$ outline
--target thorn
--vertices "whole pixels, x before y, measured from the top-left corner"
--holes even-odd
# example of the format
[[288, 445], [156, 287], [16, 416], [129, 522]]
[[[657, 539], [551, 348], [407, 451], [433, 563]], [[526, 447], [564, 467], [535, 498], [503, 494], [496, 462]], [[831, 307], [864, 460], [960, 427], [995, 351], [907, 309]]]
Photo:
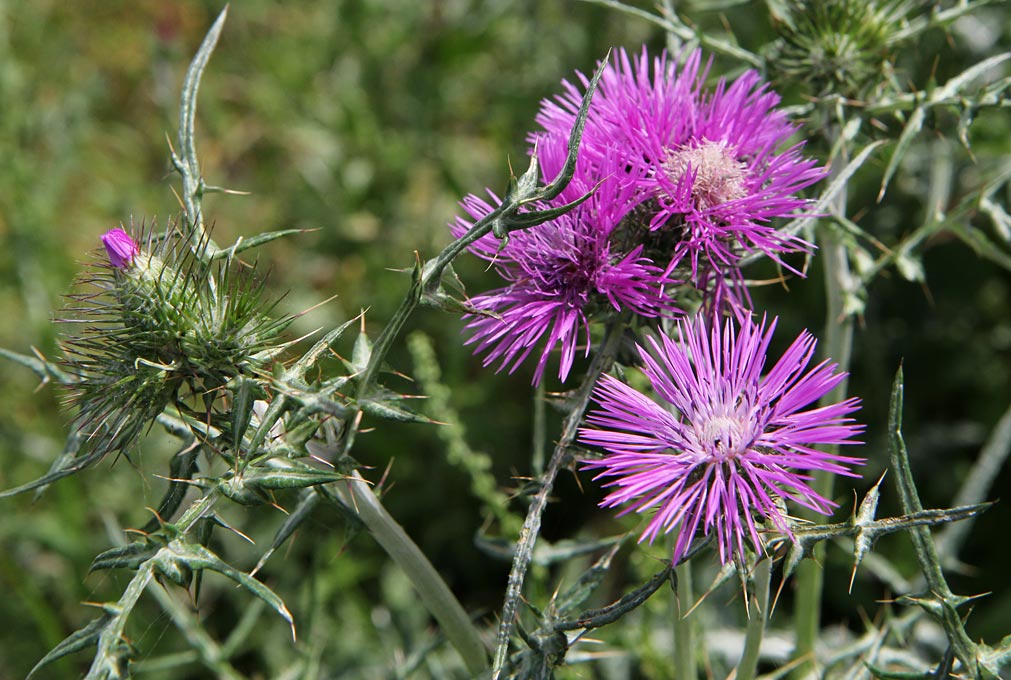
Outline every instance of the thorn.
[[335, 469], [335, 465], [329, 461], [324, 458], [317, 456], [313, 454], [310, 454], [310, 459], [323, 464], [327, 466], [332, 469]]
[[[325, 299], [310, 307], [294, 315], [295, 318], [298, 318], [321, 307], [338, 298], [340, 294], [335, 294], [330, 297]], [[322, 327], [305, 335], [293, 342], [296, 342], [306, 338], [322, 330]], [[364, 309], [362, 313], [364, 315]]]
[[178, 202], [181, 209], [185, 210], [184, 201], [178, 193], [173, 186], [169, 186], [170, 189]]
[[204, 193], [222, 193], [230, 195], [246, 196], [253, 195], [251, 191], [238, 190], [212, 185], [204, 185]]
[[376, 486], [376, 490], [381, 494], [383, 493], [383, 485], [385, 484], [390, 472], [393, 468], [393, 458], [390, 458], [386, 463], [386, 469], [382, 471], [382, 477], [379, 478], [379, 482]]
[[770, 608], [770, 619], [774, 612], [778, 603], [779, 598], [786, 581], [786, 576], [784, 575], [780, 582], [775, 595], [773, 599], [772, 605]]

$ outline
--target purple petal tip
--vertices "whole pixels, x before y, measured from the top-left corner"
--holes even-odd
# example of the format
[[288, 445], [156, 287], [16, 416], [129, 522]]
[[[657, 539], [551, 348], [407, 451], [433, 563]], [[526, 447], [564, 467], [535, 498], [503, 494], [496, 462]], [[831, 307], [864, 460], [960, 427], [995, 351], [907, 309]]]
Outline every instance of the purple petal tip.
[[125, 230], [119, 227], [110, 230], [100, 237], [106, 249], [111, 265], [118, 269], [125, 269], [132, 266], [134, 259], [139, 252], [139, 246]]

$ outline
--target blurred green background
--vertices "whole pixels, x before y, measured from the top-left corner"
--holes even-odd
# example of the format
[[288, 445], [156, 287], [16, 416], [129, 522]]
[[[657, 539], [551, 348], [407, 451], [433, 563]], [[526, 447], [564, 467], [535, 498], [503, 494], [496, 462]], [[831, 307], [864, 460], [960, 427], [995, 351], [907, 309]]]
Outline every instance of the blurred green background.
[[[296, 227], [317, 230], [270, 244], [256, 254], [286, 312], [298, 312], [336, 294], [336, 299], [297, 320], [292, 336], [335, 326], [367, 308], [367, 327], [377, 332], [405, 293], [414, 250], [431, 257], [445, 244], [458, 201], [465, 193], [504, 188], [510, 168], [526, 165], [525, 137], [540, 102], [576, 69], [589, 71], [610, 46], [662, 48], [665, 37], [649, 23], [584, 3], [373, 0], [286, 3], [251, 0], [233, 3], [221, 42], [203, 81], [198, 112], [198, 150], [207, 182], [250, 194], [208, 196], [203, 207], [219, 244], [261, 231]], [[52, 324], [81, 262], [90, 259], [102, 232], [122, 222], [163, 222], [179, 212], [165, 139], [176, 137], [178, 91], [187, 63], [222, 4], [217, 2], [0, 2], [0, 347], [57, 358], [59, 327]], [[1011, 284], [1007, 274], [943, 232], [925, 244], [926, 284], [909, 283], [894, 273], [877, 281], [857, 332], [851, 392], [865, 400], [867, 487], [887, 465], [882, 436], [890, 381], [901, 358], [907, 375], [906, 431], [926, 507], [948, 505], [983, 442], [1011, 399]], [[86, 574], [89, 563], [123, 528], [143, 525], [160, 496], [172, 444], [155, 434], [140, 458], [110, 462], [54, 485], [37, 503], [28, 495], [0, 501], [0, 680], [20, 678], [50, 647], [95, 616], [83, 603], [117, 598], [126, 580], [124, 573]], [[293, 647], [283, 623], [264, 613], [235, 665], [252, 677], [271, 677], [292, 658], [318, 651], [334, 677], [379, 677], [425, 641], [427, 618], [403, 579], [365, 535], [350, 540], [337, 514], [321, 513], [260, 576], [287, 600], [305, 636]], [[387, 424], [361, 437], [355, 453], [377, 479], [392, 459], [386, 504], [434, 561], [467, 606], [491, 618], [500, 605], [508, 566], [477, 551], [473, 538], [483, 521], [465, 475], [446, 461], [434, 426]], [[501, 488], [512, 489], [530, 472], [531, 404], [530, 372], [494, 376], [461, 346], [459, 318], [423, 309], [409, 328], [428, 333], [473, 447], [490, 455]], [[852, 183], [849, 211], [864, 229], [889, 244], [917, 225], [940, 157], [947, 159], [951, 204], [1009, 157], [1011, 128], [1006, 110], [980, 113], [972, 135], [976, 162], [949, 137], [954, 121], [939, 115], [880, 206], [874, 201], [887, 155], [880, 155]], [[42, 475], [61, 448], [68, 416], [61, 408], [62, 394], [12, 363], [0, 369], [0, 489], [15, 486]], [[962, 557], [972, 570], [953, 580], [957, 593], [991, 592], [969, 619], [970, 634], [992, 640], [1011, 631], [1006, 506], [999, 505], [980, 519]], [[1011, 44], [1011, 8], [998, 4], [952, 32], [933, 31], [902, 59], [902, 78], [922, 85], [933, 72], [942, 80]], [[612, 535], [630, 526], [595, 508], [601, 493], [583, 476], [565, 475], [546, 517], [546, 539]], [[808, 279], [759, 291], [755, 303], [781, 317], [782, 343], [806, 326], [819, 333], [825, 313], [818, 258]], [[855, 628], [892, 593], [864, 574], [848, 596], [849, 563], [844, 552], [829, 550], [826, 621]], [[696, 12], [685, 2], [686, 15], [704, 27], [731, 27], [746, 48], [759, 49], [772, 35], [763, 3], [728, 3], [726, 12]], [[186, 649], [184, 640], [148, 596], [130, 632], [143, 658]], [[200, 598], [208, 631], [223, 640], [250, 602], [226, 585], [212, 581]], [[659, 546], [622, 550], [622, 571], [601, 597], [612, 599], [664, 554]], [[225, 516], [259, 542], [267, 542], [283, 515], [259, 512], [252, 519], [230, 510]], [[257, 549], [222, 534], [213, 547], [242, 568], [256, 564]], [[464, 257], [456, 267], [471, 292], [498, 285], [480, 263]], [[75, 677], [91, 659], [85, 652], [42, 673], [41, 677]], [[616, 646], [642, 639], [649, 611], [612, 635]], [[912, 573], [907, 538], [896, 536], [879, 546]], [[204, 677], [195, 665], [150, 673], [149, 677]], [[395, 368], [410, 376], [413, 361], [402, 345], [391, 357]], [[1004, 471], [991, 497], [1007, 496], [1011, 479]], [[668, 591], [650, 611], [664, 617], [672, 596]], [[840, 516], [849, 511], [850, 490], [839, 489]], [[392, 378], [391, 386], [416, 393], [421, 387]], [[896, 511], [890, 487], [882, 510]], [[741, 67], [719, 59], [714, 72]], [[596, 677], [587, 665], [572, 677]], [[884, 136], [901, 128], [886, 120]]]

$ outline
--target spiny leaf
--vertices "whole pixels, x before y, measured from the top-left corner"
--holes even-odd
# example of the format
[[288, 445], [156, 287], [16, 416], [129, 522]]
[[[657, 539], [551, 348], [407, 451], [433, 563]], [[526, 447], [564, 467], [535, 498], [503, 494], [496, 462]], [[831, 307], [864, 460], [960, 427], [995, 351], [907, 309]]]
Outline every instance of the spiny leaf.
[[0, 492], [0, 499], [16, 495], [31, 490], [38, 489], [42, 490], [53, 482], [76, 473], [99, 461], [105, 454], [105, 450], [99, 449], [93, 450], [83, 457], [77, 456], [84, 439], [80, 433], [71, 433], [68, 437], [64, 450], [51, 466], [49, 472], [41, 477], [31, 482]]
[[959, 95], [964, 87], [982, 75], [1011, 58], [1011, 52], [1005, 52], [986, 59], [971, 66], [958, 75], [951, 78], [941, 87], [932, 92], [931, 100], [938, 101], [950, 99]]
[[[204, 223], [200, 203], [203, 186], [195, 144], [195, 126], [197, 95], [203, 73], [221, 35], [228, 9], [227, 4], [209, 30], [188, 69], [183, 84], [180, 105], [180, 118], [178, 140], [181, 157], [172, 152], [172, 162], [183, 178], [183, 199], [186, 215], [190, 223], [196, 227], [193, 236], [193, 242], [195, 246], [205, 238], [203, 228]], [[219, 250], [208, 238], [202, 248], [194, 248], [209, 256]]]
[[287, 397], [301, 404], [304, 408], [307, 415], [322, 413], [342, 419], [353, 416], [357, 411], [346, 402], [336, 401], [309, 389], [301, 389], [289, 384], [275, 381], [274, 386], [278, 391]]
[[922, 128], [925, 118], [925, 106], [919, 106], [913, 112], [903, 129], [884, 174], [877, 198], [878, 203], [882, 200], [889, 184], [900, 163], [913, 140]]
[[271, 241], [291, 235], [299, 234], [314, 231], [310, 229], [288, 229], [269, 232], [260, 233], [250, 237], [240, 237], [232, 246], [218, 250], [210, 255], [209, 260], [211, 261], [224, 258], [229, 258], [236, 254], [265, 244]]
[[865, 532], [864, 527], [875, 520], [877, 508], [880, 497], [880, 486], [885, 476], [884, 473], [872, 488], [868, 491], [860, 505], [852, 521], [853, 525], [859, 529], [854, 541], [854, 563], [848, 590], [851, 592], [857, 570], [861, 562], [873, 544], [874, 536]]
[[156, 544], [145, 541], [136, 541], [124, 546], [110, 549], [103, 552], [96, 556], [89, 567], [89, 573], [100, 570], [121, 568], [130, 569], [136, 569], [155, 554], [160, 547]]
[[253, 414], [253, 403], [257, 394], [261, 390], [256, 380], [240, 375], [233, 379], [228, 386], [232, 392], [231, 417], [232, 435], [232, 444], [236, 453], [241, 450], [244, 437]]
[[348, 369], [357, 374], [363, 372], [368, 365], [372, 354], [372, 343], [368, 336], [363, 329], [359, 334], [356, 340], [353, 348], [351, 361]]
[[989, 58], [968, 68], [960, 74], [950, 79], [942, 86], [932, 90], [924, 103], [917, 107], [909, 118], [899, 138], [882, 180], [877, 200], [881, 201], [892, 178], [912, 141], [921, 130], [925, 120], [926, 109], [931, 106], [947, 103], [959, 96], [964, 87], [983, 74], [1011, 58], [1011, 53], [1003, 53]]
[[370, 415], [389, 420], [429, 424], [434, 424], [437, 422], [424, 415], [402, 406], [389, 399], [382, 400], [371, 398], [367, 398], [358, 401], [361, 410]]
[[[465, 301], [467, 297], [465, 287], [450, 263], [443, 268], [439, 277], [431, 279], [424, 287], [421, 302], [445, 311], [462, 314], [476, 312]], [[437, 260], [427, 260], [423, 268], [422, 280], [428, 280], [427, 271], [438, 264]]]
[[310, 515], [321, 500], [320, 495], [311, 490], [307, 490], [303, 495], [296, 509], [290, 513], [275, 534], [269, 546], [250, 573], [253, 577], [273, 554], [301, 525]]
[[533, 197], [535, 200], [550, 201], [557, 197], [568, 185], [574, 174], [583, 133], [592, 99], [610, 58], [609, 50], [587, 85], [568, 140], [566, 161], [556, 177]]
[[[979, 674], [978, 657], [978, 646], [967, 634], [957, 608], [968, 599], [953, 594], [944, 576], [929, 530], [925, 527], [916, 527], [909, 530], [918, 562], [932, 594], [931, 599], [938, 606], [935, 615], [944, 628], [950, 644], [955, 654], [965, 667], [965, 671], [974, 677]], [[895, 377], [890, 401], [888, 421], [888, 439], [890, 460], [904, 511], [908, 514], [924, 512], [915, 486], [908, 455], [901, 429], [904, 389], [903, 371], [900, 365]], [[927, 607], [927, 602], [922, 600], [917, 603]]]
[[177, 540], [172, 542], [162, 552], [168, 552], [174, 557], [182, 561], [192, 570], [204, 569], [216, 572], [232, 580], [249, 591], [277, 612], [290, 626], [293, 640], [296, 636], [293, 617], [281, 598], [265, 585], [250, 575], [237, 569], [225, 562], [215, 554], [203, 546], [186, 543]]
[[45, 382], [53, 380], [61, 384], [69, 385], [77, 381], [76, 377], [63, 371], [59, 366], [40, 357], [26, 355], [11, 351], [0, 347], [0, 355], [31, 370]]
[[583, 604], [601, 583], [610, 567], [611, 563], [621, 546], [619, 541], [578, 578], [578, 580], [561, 595], [553, 605], [559, 616], [565, 616], [571, 614], [575, 609]]
[[982, 257], [1000, 266], [1006, 270], [1011, 272], [1011, 255], [1007, 254], [981, 231], [966, 223], [952, 222], [949, 230]]
[[[284, 490], [301, 489], [346, 479], [345, 475], [337, 472], [317, 469], [288, 459], [272, 458], [264, 465], [248, 466], [237, 474], [231, 474], [211, 482], [221, 493], [231, 500], [244, 505], [259, 505], [273, 503], [270, 492]], [[197, 480], [206, 485], [209, 480]]]
[[42, 658], [28, 673], [25, 680], [31, 680], [39, 670], [51, 663], [63, 657], [89, 647], [96, 645], [102, 632], [112, 619], [110, 615], [105, 614], [91, 621], [84, 627], [76, 631], [62, 641]]
[[297, 361], [284, 374], [284, 379], [289, 381], [297, 379], [301, 380], [306, 372], [315, 365], [318, 360], [343, 333], [354, 323], [360, 321], [360, 315], [347, 321], [330, 331], [318, 341]]
[[556, 631], [562, 631], [575, 630], [580, 628], [591, 629], [612, 623], [642, 604], [662, 586], [669, 582], [673, 570], [670, 566], [666, 566], [646, 583], [621, 598], [615, 602], [602, 608], [584, 611], [577, 617], [557, 623], [554, 627]]
[[188, 444], [171, 459], [169, 475], [169, 485], [153, 517], [142, 529], [142, 533], [149, 534], [158, 530], [162, 522], [170, 519], [179, 508], [190, 486], [188, 482], [197, 470], [197, 459], [202, 447]]
[[1001, 239], [1006, 244], [1011, 244], [1011, 215], [1007, 212], [1003, 206], [989, 198], [983, 198], [980, 202], [980, 210], [984, 213], [989, 216], [994, 227]]

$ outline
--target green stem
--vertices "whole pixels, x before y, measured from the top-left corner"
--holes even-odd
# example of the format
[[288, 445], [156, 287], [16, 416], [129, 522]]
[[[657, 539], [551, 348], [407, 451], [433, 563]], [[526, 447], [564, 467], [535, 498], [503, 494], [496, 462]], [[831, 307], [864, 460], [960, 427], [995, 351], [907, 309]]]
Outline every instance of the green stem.
[[356, 470], [347, 483], [337, 485], [338, 492], [347, 507], [354, 509], [373, 537], [409, 578], [425, 606], [438, 622], [446, 636], [461, 655], [470, 673], [476, 677], [488, 669], [487, 654], [483, 643], [470, 618], [434, 567], [395, 519], [390, 515], [369, 488], [367, 483]]
[[501, 676], [505, 666], [510, 638], [517, 613], [526, 573], [533, 555], [533, 551], [541, 526], [541, 518], [558, 472], [572, 458], [569, 448], [574, 441], [594, 387], [599, 377], [610, 368], [624, 332], [626, 317], [622, 317], [609, 325], [600, 350], [593, 360], [582, 383], [572, 397], [571, 410], [565, 420], [563, 431], [545, 471], [538, 481], [538, 490], [532, 501], [520, 533], [508, 581], [500, 622], [494, 659], [492, 678], [496, 680]]
[[[827, 316], [821, 347], [823, 356], [837, 362], [840, 371], [848, 372], [851, 359], [853, 332], [853, 318], [846, 308], [846, 297], [851, 291], [853, 285], [846, 246], [839, 240], [831, 229], [823, 228], [818, 231], [820, 254], [824, 263]], [[804, 678], [814, 670], [814, 648], [820, 627], [821, 603], [823, 587], [822, 565], [826, 547], [820, 542], [815, 548], [811, 559], [802, 562], [797, 571], [797, 596], [794, 614], [796, 642], [793, 659], [804, 659], [793, 671], [792, 678]], [[832, 498], [834, 477], [831, 472], [816, 471], [812, 485], [813, 490], [824, 498]], [[820, 402], [824, 405], [844, 400], [849, 379], [845, 378]], [[834, 197], [832, 212], [838, 215], [845, 215], [847, 193], [844, 186]], [[822, 523], [825, 518], [820, 514], [801, 508], [800, 517], [811, 522]], [[846, 165], [846, 157], [842, 155], [833, 162], [830, 179], [835, 178]]]
[[749, 613], [749, 618], [746, 632], [745, 645], [741, 660], [737, 668], [736, 680], [753, 680], [756, 676], [756, 672], [760, 649], [768, 618], [768, 605], [771, 575], [771, 559], [762, 559], [755, 567], [753, 573], [753, 579], [755, 586], [753, 605]]
[[546, 433], [546, 397], [544, 384], [542, 380], [536, 387], [534, 399], [532, 455], [532, 471], [535, 476], [540, 476], [544, 470]]
[[[958, 607], [968, 602], [970, 598], [954, 595], [946, 581], [929, 528], [925, 526], [917, 526], [909, 530], [917, 558], [926, 581], [931, 598], [914, 599], [938, 620], [944, 628], [950, 644], [950, 649], [963, 664], [963, 674], [971, 678], [980, 678], [980, 649], [966, 632]], [[916, 489], [903, 436], [901, 432], [904, 395], [904, 384], [903, 373], [901, 365], [895, 378], [889, 412], [889, 445], [891, 465], [904, 512], [908, 514], [922, 512], [923, 508]], [[990, 668], [990, 672], [996, 675], [996, 669]]]
[[99, 637], [96, 654], [85, 680], [100, 680], [110, 677], [116, 677], [118, 661], [121, 657], [120, 649], [123, 644], [125, 626], [129, 615], [155, 573], [153, 565], [149, 560], [136, 573], [120, 598], [112, 608], [113, 620], [102, 631]]
[[[201, 200], [205, 187], [200, 171], [195, 142], [195, 124], [197, 95], [203, 73], [220, 36], [227, 14], [227, 5], [218, 16], [206, 35], [187, 71], [182, 89], [180, 105], [180, 124], [178, 138], [179, 154], [172, 150], [172, 161], [183, 180], [182, 196], [185, 214], [190, 227], [194, 229], [192, 236], [194, 246], [198, 246], [205, 239], [204, 222], [201, 206]], [[208, 240], [208, 254], [217, 251], [217, 247]], [[204, 248], [198, 248], [196, 252], [203, 254]]]
[[694, 604], [694, 589], [690, 562], [682, 562], [675, 569], [677, 580], [677, 596], [675, 604], [674, 630], [675, 676], [676, 680], [694, 680], [698, 677], [696, 648], [694, 630], [694, 618], [684, 613]]

